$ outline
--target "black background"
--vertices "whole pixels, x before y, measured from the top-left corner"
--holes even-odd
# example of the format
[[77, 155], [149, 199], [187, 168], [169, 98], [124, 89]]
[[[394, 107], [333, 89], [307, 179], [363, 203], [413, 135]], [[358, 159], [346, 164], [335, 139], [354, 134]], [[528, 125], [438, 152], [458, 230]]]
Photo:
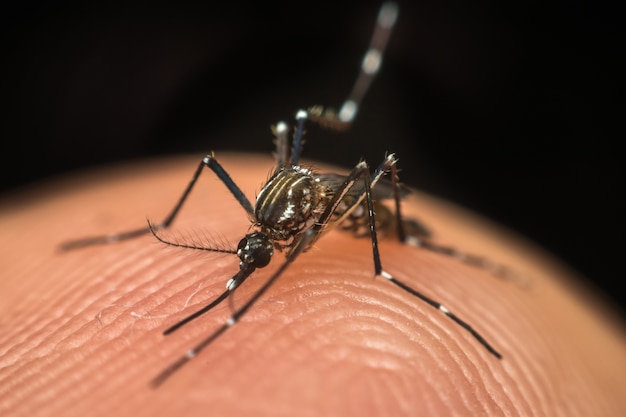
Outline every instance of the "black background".
[[[622, 279], [624, 190], [622, 143], [626, 137], [623, 81], [626, 38], [617, 9], [608, 3], [559, 1], [495, 4], [483, 1], [429, 0], [400, 3], [400, 17], [389, 46], [381, 75], [375, 82], [352, 131], [341, 135], [310, 127], [304, 156], [350, 168], [363, 156], [374, 166], [387, 151], [398, 152], [404, 182], [473, 209], [527, 236], [565, 260], [618, 303], [623, 303]], [[4, 10], [2, 20], [2, 177], [1, 191], [8, 199], [15, 190], [44, 178], [75, 172], [85, 167], [162, 154], [233, 150], [271, 153], [272, 147], [269, 125], [281, 120], [291, 121], [296, 109], [313, 104], [339, 105], [351, 87], [371, 32], [379, 2], [204, 3], [152, 1], [96, 4], [62, 1], [51, 4], [16, 4]]]

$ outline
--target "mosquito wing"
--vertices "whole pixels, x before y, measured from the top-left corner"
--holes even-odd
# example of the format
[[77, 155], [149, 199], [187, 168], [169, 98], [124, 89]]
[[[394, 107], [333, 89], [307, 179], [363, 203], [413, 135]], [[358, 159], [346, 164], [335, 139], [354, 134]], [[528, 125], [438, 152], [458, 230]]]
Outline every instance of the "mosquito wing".
[[[375, 200], [386, 200], [394, 198], [393, 191], [393, 183], [385, 178], [381, 178], [372, 190], [372, 198]], [[348, 176], [332, 173], [324, 173], [318, 175], [321, 181], [331, 189], [339, 189]], [[363, 191], [364, 185], [361, 183], [355, 185], [345, 196], [355, 200]], [[411, 193], [410, 189], [401, 184], [399, 185], [400, 199], [404, 198]]]
[[[367, 225], [368, 220], [365, 202], [357, 200], [363, 195], [364, 184], [361, 182], [354, 185], [348, 192], [334, 214], [329, 224], [328, 231], [338, 225], [340, 229], [351, 230], [356, 236], [367, 235], [363, 232]], [[394, 199], [393, 182], [382, 177], [372, 189], [372, 197], [374, 201], [374, 208], [377, 215], [376, 220], [382, 224], [377, 224], [377, 229], [382, 236], [387, 235], [396, 230], [396, 218], [382, 201]], [[431, 237], [431, 232], [420, 220], [403, 218], [403, 225], [406, 235], [420, 238]], [[348, 176], [332, 173], [319, 174], [320, 181], [331, 190], [339, 189]], [[411, 194], [410, 188], [399, 184], [399, 198], [402, 199]]]

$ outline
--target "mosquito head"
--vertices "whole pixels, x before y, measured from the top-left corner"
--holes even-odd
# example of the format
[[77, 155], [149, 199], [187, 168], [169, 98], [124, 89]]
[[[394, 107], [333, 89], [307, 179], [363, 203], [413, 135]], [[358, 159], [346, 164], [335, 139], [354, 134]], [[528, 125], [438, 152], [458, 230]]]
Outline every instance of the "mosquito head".
[[269, 264], [274, 252], [274, 248], [272, 240], [263, 232], [254, 232], [247, 235], [239, 242], [237, 250], [237, 255], [240, 259], [240, 266], [243, 267], [249, 265], [259, 269]]

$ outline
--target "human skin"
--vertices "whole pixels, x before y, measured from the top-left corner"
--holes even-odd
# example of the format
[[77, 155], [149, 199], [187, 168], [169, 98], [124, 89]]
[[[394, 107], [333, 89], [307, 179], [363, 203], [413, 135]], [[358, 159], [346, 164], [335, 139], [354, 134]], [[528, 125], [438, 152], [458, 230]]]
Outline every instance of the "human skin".
[[[2, 273], [0, 300], [0, 416], [238, 416], [242, 415], [299, 416], [619, 416], [625, 413], [626, 340], [623, 325], [585, 288], [571, 270], [521, 239], [455, 207], [418, 192], [403, 201], [404, 216], [419, 218], [435, 232], [435, 240], [507, 265], [528, 277], [528, 286], [500, 279], [449, 257], [382, 238], [380, 245], [383, 267], [389, 273], [436, 300], [471, 324], [504, 356], [499, 360], [487, 352], [474, 338], [445, 315], [379, 277], [374, 277], [370, 241], [333, 229], [291, 265], [270, 290], [234, 326], [156, 389], [149, 386], [152, 378], [229, 318], [229, 301], [170, 335], [162, 336], [163, 330], [215, 298], [239, 267], [236, 256], [172, 248], [147, 235], [127, 241], [63, 252], [58, 249], [63, 241], [141, 227], [148, 218], [159, 222], [175, 203], [199, 161], [199, 157], [178, 157], [101, 170], [43, 185], [3, 200], [0, 207], [0, 240]], [[250, 227], [246, 214], [207, 169], [168, 237], [234, 246]], [[272, 169], [272, 160], [255, 155], [216, 155], [251, 201]], [[285, 259], [279, 252], [268, 267], [255, 272], [230, 300], [239, 307]]]

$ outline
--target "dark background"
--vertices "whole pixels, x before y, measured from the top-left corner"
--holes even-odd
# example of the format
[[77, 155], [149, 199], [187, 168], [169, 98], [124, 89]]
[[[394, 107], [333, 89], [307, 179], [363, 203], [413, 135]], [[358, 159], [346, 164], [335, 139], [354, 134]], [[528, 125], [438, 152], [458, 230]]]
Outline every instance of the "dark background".
[[[477, 211], [535, 240], [584, 274], [613, 301], [624, 303], [621, 289], [624, 225], [624, 159], [620, 145], [625, 139], [623, 87], [626, 36], [616, 7], [608, 3], [567, 1], [527, 2], [496, 5], [483, 1], [429, 0], [400, 3], [400, 19], [389, 45], [381, 75], [374, 83], [353, 129], [344, 135], [309, 128], [305, 157], [352, 167], [362, 156], [375, 166], [387, 150], [398, 152], [404, 182]], [[334, 2], [248, 3], [134, 2], [95, 4], [61, 1], [52, 4], [16, 4], [4, 9], [2, 18], [2, 172], [1, 191], [7, 198], [19, 188], [48, 177], [76, 172], [86, 167], [163, 154], [234, 150], [267, 153], [273, 151], [269, 125], [283, 119], [290, 122], [296, 109], [313, 104], [339, 105], [350, 89], [369, 39], [379, 2], [338, 3]]]

